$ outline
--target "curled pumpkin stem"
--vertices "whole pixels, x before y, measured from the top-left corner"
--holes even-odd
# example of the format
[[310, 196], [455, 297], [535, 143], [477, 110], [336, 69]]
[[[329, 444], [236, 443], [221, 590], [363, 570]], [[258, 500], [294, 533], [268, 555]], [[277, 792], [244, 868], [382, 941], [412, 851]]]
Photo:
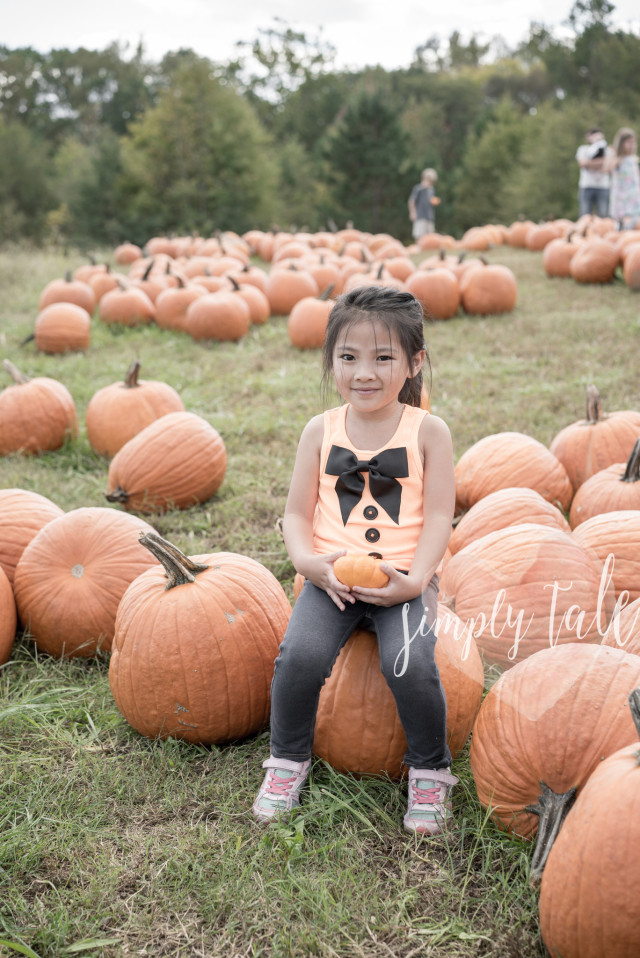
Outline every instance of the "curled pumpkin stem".
[[210, 566], [195, 561], [183, 554], [178, 548], [155, 532], [149, 532], [140, 534], [139, 542], [153, 554], [165, 568], [165, 574], [168, 580], [165, 590], [190, 582], [194, 582], [197, 575], [201, 572], [206, 570]]
[[565, 818], [576, 798], [577, 788], [573, 787], [564, 793], [556, 793], [545, 782], [541, 782], [541, 792], [537, 804], [525, 806], [525, 810], [539, 816], [539, 823], [535, 847], [531, 862], [530, 881], [533, 886], [540, 883], [549, 852], [559, 832]]

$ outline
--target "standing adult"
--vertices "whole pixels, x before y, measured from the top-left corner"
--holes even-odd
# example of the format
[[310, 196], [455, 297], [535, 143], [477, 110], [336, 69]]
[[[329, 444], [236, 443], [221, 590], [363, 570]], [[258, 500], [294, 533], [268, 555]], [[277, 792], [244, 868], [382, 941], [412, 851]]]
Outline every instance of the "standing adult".
[[609, 215], [618, 221], [621, 229], [632, 229], [640, 226], [640, 177], [636, 135], [632, 129], [625, 127], [618, 130], [614, 138], [613, 146], [607, 150], [604, 166], [611, 176]]
[[412, 222], [412, 234], [416, 241], [426, 233], [433, 233], [435, 229], [435, 206], [440, 202], [435, 195], [434, 185], [438, 178], [436, 171], [430, 167], [422, 171], [420, 183], [415, 185], [412, 190], [408, 201], [409, 217]]
[[578, 195], [580, 217], [594, 212], [601, 217], [608, 216], [610, 178], [609, 174], [605, 169], [606, 141], [599, 127], [594, 127], [586, 132], [586, 143], [579, 146], [575, 156], [580, 168], [579, 187]]

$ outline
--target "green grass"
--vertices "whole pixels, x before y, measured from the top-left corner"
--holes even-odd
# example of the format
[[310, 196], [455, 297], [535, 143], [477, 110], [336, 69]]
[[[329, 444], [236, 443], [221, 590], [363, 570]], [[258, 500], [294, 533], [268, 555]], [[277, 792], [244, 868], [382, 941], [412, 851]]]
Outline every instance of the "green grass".
[[[0, 941], [0, 954], [115, 956], [411, 956], [530, 958], [544, 954], [537, 923], [537, 896], [527, 882], [531, 846], [500, 833], [477, 803], [466, 752], [456, 760], [455, 826], [447, 836], [422, 843], [402, 834], [403, 788], [383, 779], [356, 780], [315, 761], [307, 802], [290, 824], [264, 829], [254, 824], [249, 813], [268, 748], [267, 732], [230, 746], [205, 748], [174, 741], [150, 742], [132, 731], [116, 709], [108, 687], [108, 659], [59, 661], [38, 654], [29, 637], [20, 635], [11, 659], [0, 671]], [[0, 352], [30, 376], [45, 375], [62, 380], [75, 398], [80, 424], [79, 437], [60, 450], [38, 457], [10, 456], [0, 460], [0, 486], [38, 490], [66, 509], [104, 505], [108, 464], [90, 450], [83, 424], [87, 403], [97, 388], [122, 378], [133, 357], [142, 360], [141, 378], [164, 380], [179, 390], [187, 408], [205, 417], [224, 436], [229, 468], [219, 494], [199, 508], [149, 518], [159, 532], [190, 553], [226, 550], [251, 555], [272, 570], [291, 597], [293, 571], [275, 523], [282, 514], [298, 436], [308, 418], [322, 409], [319, 353], [295, 351], [288, 343], [285, 318], [274, 318], [238, 343], [207, 345], [152, 327], [114, 331], [94, 320], [91, 347], [86, 354], [46, 356], [20, 344], [33, 329], [39, 293], [47, 281], [82, 263], [80, 255], [14, 249], [0, 253]], [[461, 317], [426, 328], [433, 367], [432, 408], [451, 425], [456, 456], [486, 434], [507, 430], [526, 432], [547, 444], [561, 427], [584, 416], [586, 385], [597, 384], [605, 410], [640, 407], [638, 371], [639, 300], [621, 283], [595, 288], [543, 277], [540, 254], [498, 248], [489, 257], [512, 267], [519, 280], [519, 303], [513, 314], [483, 318]]]

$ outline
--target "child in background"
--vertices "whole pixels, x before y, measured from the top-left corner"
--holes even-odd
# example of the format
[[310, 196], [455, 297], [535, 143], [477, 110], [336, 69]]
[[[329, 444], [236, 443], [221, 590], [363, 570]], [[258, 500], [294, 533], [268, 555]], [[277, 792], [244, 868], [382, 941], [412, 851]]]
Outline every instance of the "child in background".
[[611, 174], [611, 182], [609, 208], [609, 215], [617, 220], [621, 229], [637, 229], [640, 225], [640, 178], [636, 135], [632, 129], [624, 127], [617, 131], [612, 148], [607, 151], [604, 168]]
[[[306, 580], [297, 600], [275, 666], [271, 703], [271, 756], [262, 765], [268, 770], [252, 811], [257, 820], [268, 821], [297, 807], [310, 768], [319, 693], [343, 645], [357, 627], [376, 632], [382, 672], [393, 694], [408, 743], [405, 762], [409, 769], [409, 799], [403, 827], [410, 832], [436, 834], [451, 816], [451, 788], [458, 781], [449, 770], [451, 758], [446, 739], [446, 701], [435, 660], [438, 579], [435, 573], [450, 538], [455, 498], [452, 440], [445, 422], [420, 407], [423, 363], [428, 362], [424, 341], [422, 305], [409, 293], [381, 287], [364, 287], [341, 296], [332, 310], [323, 351], [324, 382], [332, 377], [344, 404], [311, 419], [300, 438], [283, 524], [285, 544], [295, 568]], [[337, 579], [332, 564], [347, 551], [361, 553], [381, 552], [389, 582], [382, 588], [348, 588]]]
[[420, 183], [413, 187], [408, 201], [409, 215], [412, 224], [412, 235], [417, 242], [422, 235], [435, 232], [435, 207], [440, 201], [435, 195], [434, 185], [438, 178], [436, 171], [431, 168], [423, 170]]

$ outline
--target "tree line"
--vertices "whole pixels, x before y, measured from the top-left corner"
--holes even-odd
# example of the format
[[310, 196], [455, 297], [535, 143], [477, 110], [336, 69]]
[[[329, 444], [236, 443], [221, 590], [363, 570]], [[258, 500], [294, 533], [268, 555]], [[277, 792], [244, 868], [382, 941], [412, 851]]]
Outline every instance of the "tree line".
[[560, 39], [542, 23], [531, 23], [526, 41], [511, 50], [499, 38], [488, 44], [453, 33], [444, 41], [436, 36], [424, 38], [405, 69], [340, 71], [332, 67], [336, 51], [319, 37], [310, 37], [277, 19], [252, 42], [238, 42], [231, 60], [218, 64], [185, 48], [168, 54], [159, 63], [148, 60], [141, 44], [134, 50], [116, 43], [101, 51], [60, 49], [47, 52], [0, 46], [0, 241], [65, 242], [84, 247], [127, 240], [141, 243], [154, 234], [279, 228], [314, 231], [351, 222], [361, 229], [410, 239], [406, 198], [424, 166], [439, 171], [437, 230], [457, 235], [476, 224], [577, 216], [577, 167], [574, 154], [588, 127], [600, 124], [610, 139], [619, 125], [633, 126], [640, 113], [640, 35], [611, 27], [614, 6], [606, 0], [576, 0], [569, 15], [570, 39]]

